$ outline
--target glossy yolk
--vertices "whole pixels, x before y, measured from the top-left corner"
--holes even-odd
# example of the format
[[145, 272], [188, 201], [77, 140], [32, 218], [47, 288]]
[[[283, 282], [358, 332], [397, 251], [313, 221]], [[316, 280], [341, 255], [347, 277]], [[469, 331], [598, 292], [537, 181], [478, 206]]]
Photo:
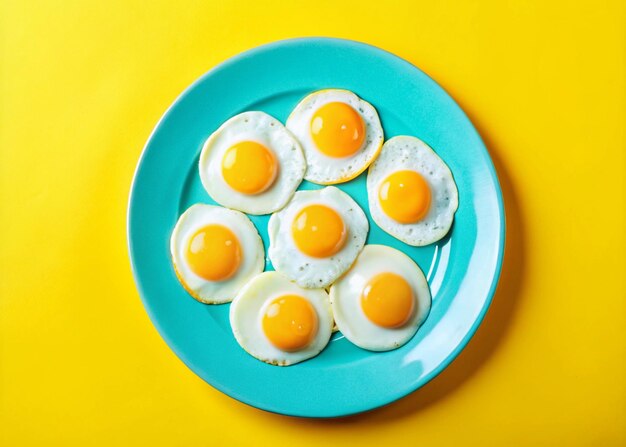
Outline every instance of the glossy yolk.
[[360, 114], [349, 105], [342, 102], [332, 102], [323, 105], [315, 111], [311, 119], [311, 133], [314, 143], [321, 152], [328, 156], [337, 158], [350, 156], [357, 152], [362, 146], [365, 138], [365, 124]]
[[296, 245], [300, 251], [307, 255], [318, 258], [323, 258], [331, 256], [339, 251], [344, 245], [346, 238], [346, 228], [343, 220], [339, 214], [331, 208], [324, 205], [315, 204], [304, 207], [296, 216], [292, 225], [292, 234]]
[[431, 192], [428, 184], [424, 178], [417, 172], [409, 170], [405, 170], [395, 172], [387, 177], [382, 183], [379, 190], [379, 198], [382, 209], [385, 214], [400, 223], [407, 224], [416, 222], [425, 217], [429, 210], [431, 202]]
[[302, 297], [297, 295], [284, 295], [273, 300], [269, 305], [263, 317], [262, 324], [263, 330], [266, 336], [272, 344], [279, 349], [287, 352], [300, 350], [309, 345], [316, 335], [318, 327], [318, 321], [316, 312], [310, 302]]
[[210, 224], [196, 231], [191, 238], [186, 248], [185, 257], [190, 269], [197, 275], [209, 281], [220, 281], [225, 280], [232, 276], [237, 270], [241, 261], [241, 248], [238, 240], [231, 230], [224, 226], [217, 224]]
[[250, 141], [243, 141], [232, 146], [226, 151], [222, 160], [222, 174], [224, 179], [229, 186], [240, 193], [252, 195], [260, 193], [268, 189], [273, 183], [276, 177], [278, 168], [275, 157], [271, 150], [256, 142]]
[[387, 328], [396, 328], [401, 326], [409, 320], [413, 312], [415, 300], [411, 287], [403, 277], [393, 273], [381, 273], [372, 278], [366, 285], [362, 292], [361, 299], [361, 306], [367, 318], [376, 325]]

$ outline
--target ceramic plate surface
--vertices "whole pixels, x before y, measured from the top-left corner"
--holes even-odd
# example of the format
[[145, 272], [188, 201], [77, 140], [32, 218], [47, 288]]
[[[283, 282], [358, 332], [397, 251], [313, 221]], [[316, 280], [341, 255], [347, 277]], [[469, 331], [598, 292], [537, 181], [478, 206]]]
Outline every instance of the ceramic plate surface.
[[[385, 51], [360, 43], [337, 39], [311, 38], [283, 41], [259, 47], [232, 58], [205, 74], [182, 94], [159, 121], [144, 150], [135, 175], [130, 198], [128, 220], [128, 241], [133, 272], [146, 310], [162, 337], [185, 364], [211, 385], [238, 400], [271, 412], [308, 417], [331, 417], [357, 413], [385, 405], [416, 390], [444, 369], [460, 352], [476, 330], [488, 308], [499, 277], [504, 247], [504, 211], [499, 183], [488, 152], [467, 116], [442, 88], [413, 65]], [[310, 92], [325, 88], [347, 88], [377, 107], [387, 138], [403, 134], [416, 136], [428, 143], [449, 166], [459, 189], [459, 207], [451, 233], [440, 242], [426, 247], [411, 247], [386, 234], [371, 219], [368, 243], [394, 246], [411, 256], [427, 275], [433, 298], [431, 313], [414, 338], [400, 349], [376, 354], [356, 347], [336, 332], [328, 347], [316, 358], [290, 367], [269, 366], [249, 356], [236, 342], [229, 327], [229, 305], [204, 305], [191, 298], [177, 281], [169, 256], [169, 238], [178, 216], [193, 203], [214, 203], [202, 187], [198, 172], [198, 158], [204, 141], [223, 121], [243, 111], [261, 110], [284, 122], [295, 105]], [[341, 186], [368, 213], [365, 173]], [[267, 225], [269, 216], [250, 216], [268, 248]], [[304, 182], [299, 189], [312, 189], [320, 187]], [[274, 269], [268, 259], [266, 269]]]

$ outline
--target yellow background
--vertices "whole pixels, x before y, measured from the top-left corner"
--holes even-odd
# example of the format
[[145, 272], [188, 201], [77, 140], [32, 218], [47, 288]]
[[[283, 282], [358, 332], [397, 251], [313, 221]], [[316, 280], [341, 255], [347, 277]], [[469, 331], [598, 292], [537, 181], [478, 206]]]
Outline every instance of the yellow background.
[[[626, 444], [625, 251], [625, 10], [623, 1], [466, 1], [390, 2], [322, 0], [302, 2], [264, 1], [184, 1], [38, 2], [16, 0], [1, 2], [0, 179], [0, 445], [198, 445], [228, 442], [241, 445], [359, 445], [612, 446]], [[457, 99], [481, 132], [496, 164], [504, 192], [508, 222], [506, 256], [500, 287], [483, 325], [462, 355], [431, 384], [397, 403], [374, 412], [342, 420], [302, 420], [265, 413], [239, 403], [209, 387], [182, 364], [160, 338], [143, 309], [130, 273], [125, 234], [126, 204], [134, 169], [145, 141], [162, 113], [184, 88], [212, 66], [248, 48], [279, 39], [314, 35], [345, 37], [372, 43], [404, 57], [430, 74]]]

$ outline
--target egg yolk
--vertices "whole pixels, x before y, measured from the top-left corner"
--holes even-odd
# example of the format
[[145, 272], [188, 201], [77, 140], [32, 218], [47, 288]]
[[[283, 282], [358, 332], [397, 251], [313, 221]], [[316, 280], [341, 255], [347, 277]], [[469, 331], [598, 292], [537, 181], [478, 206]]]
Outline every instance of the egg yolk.
[[379, 326], [387, 328], [396, 328], [401, 326], [407, 322], [412, 315], [415, 301], [411, 287], [404, 278], [396, 274], [387, 272], [379, 274], [374, 277], [367, 283], [362, 292], [361, 297], [361, 306], [367, 318], [373, 323]]
[[263, 317], [262, 322], [263, 331], [271, 343], [280, 350], [289, 352], [302, 349], [309, 345], [316, 335], [318, 327], [318, 319], [315, 310], [309, 301], [298, 295], [284, 295], [273, 300], [269, 305]]
[[357, 152], [362, 147], [365, 137], [366, 131], [364, 122], [360, 114], [349, 105], [342, 102], [330, 102], [322, 106], [316, 110], [311, 119], [310, 127], [313, 140], [318, 149], [327, 156], [338, 158], [350, 156]]
[[251, 195], [260, 193], [268, 189], [273, 183], [276, 177], [278, 168], [275, 157], [271, 150], [259, 143], [251, 141], [244, 141], [234, 145], [227, 149], [222, 160], [222, 171], [223, 177], [227, 184], [236, 191], [245, 194]]
[[429, 210], [431, 202], [431, 192], [428, 184], [424, 178], [417, 172], [409, 170], [405, 170], [395, 172], [387, 177], [382, 183], [379, 189], [379, 200], [383, 211], [390, 217], [400, 223], [407, 224], [416, 222], [425, 217]]
[[318, 258], [323, 258], [331, 256], [339, 251], [345, 243], [347, 231], [343, 220], [339, 214], [331, 208], [324, 205], [317, 204], [304, 207], [296, 216], [292, 225], [292, 232], [293, 238], [298, 249], [307, 255]]
[[239, 242], [237, 238], [230, 229], [222, 225], [216, 224], [210, 224], [196, 231], [190, 239], [186, 249], [185, 256], [190, 269], [197, 275], [209, 281], [220, 281], [225, 280], [232, 276], [237, 270], [241, 261], [241, 250]]

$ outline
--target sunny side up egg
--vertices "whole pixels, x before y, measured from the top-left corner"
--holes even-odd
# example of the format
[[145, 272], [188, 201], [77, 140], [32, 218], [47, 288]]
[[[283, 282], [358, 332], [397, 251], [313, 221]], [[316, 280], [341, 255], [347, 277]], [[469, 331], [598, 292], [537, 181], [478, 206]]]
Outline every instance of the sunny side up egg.
[[305, 179], [313, 183], [327, 185], [349, 181], [364, 171], [377, 156], [383, 143], [384, 134], [378, 114], [373, 106], [348, 90], [329, 89], [315, 92], [304, 98], [295, 108], [287, 119], [286, 126], [298, 139], [304, 151], [307, 165]]
[[267, 214], [282, 208], [290, 199], [303, 178], [306, 164], [300, 145], [293, 135], [280, 122], [264, 112], [251, 111], [242, 113], [231, 118], [219, 127], [208, 139], [204, 145], [199, 162], [200, 177], [205, 190], [219, 205], [256, 215]]
[[230, 313], [230, 323], [236, 340], [244, 350], [259, 360], [278, 366], [287, 366], [306, 360], [319, 354], [329, 342], [333, 325], [332, 312], [327, 292], [322, 289], [305, 289], [298, 286], [277, 272], [266, 272], [258, 275], [245, 285], [231, 304]]
[[302, 287], [309, 288], [323, 288], [329, 286], [350, 267], [364, 246], [369, 227], [365, 213], [351, 197], [336, 187], [327, 187], [317, 190], [296, 192], [287, 206], [271, 216], [268, 225], [270, 243], [268, 254], [275, 269]]
[[373, 351], [385, 351], [395, 349], [407, 343], [414, 335], [429, 313], [431, 304], [431, 296], [427, 281], [419, 266], [405, 254], [388, 246], [367, 244], [350, 270], [330, 287], [330, 296], [334, 317], [338, 328], [349, 341], [362, 348]]
[[186, 290], [198, 301], [209, 304], [217, 304], [230, 302], [245, 283], [264, 269], [264, 249], [262, 241], [256, 229], [248, 217], [241, 212], [211, 205], [194, 204], [179, 217], [170, 239], [170, 248], [172, 260], [177, 277]]
[[450, 229], [458, 206], [458, 191], [450, 169], [445, 163], [431, 148], [418, 138], [407, 136], [398, 136], [386, 141], [380, 155], [368, 170], [367, 185], [369, 207], [372, 218], [380, 228], [396, 238], [412, 246], [423, 246], [436, 242], [445, 236]]

